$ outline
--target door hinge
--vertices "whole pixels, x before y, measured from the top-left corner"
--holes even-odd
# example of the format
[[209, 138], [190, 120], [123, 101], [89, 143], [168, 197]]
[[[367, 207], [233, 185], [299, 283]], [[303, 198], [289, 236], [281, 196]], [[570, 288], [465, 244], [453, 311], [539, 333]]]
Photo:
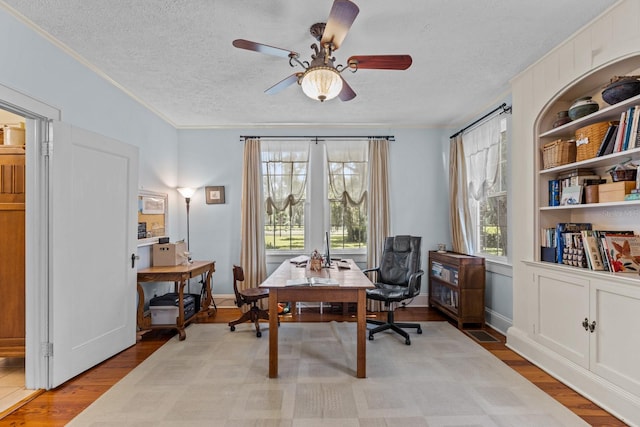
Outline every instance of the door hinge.
[[53, 145], [51, 141], [43, 141], [41, 147], [41, 154], [43, 157], [47, 157], [51, 155], [53, 147]]
[[41, 349], [43, 357], [50, 358], [48, 357], [53, 357], [53, 343], [49, 342], [43, 342], [45, 343], [41, 343]]

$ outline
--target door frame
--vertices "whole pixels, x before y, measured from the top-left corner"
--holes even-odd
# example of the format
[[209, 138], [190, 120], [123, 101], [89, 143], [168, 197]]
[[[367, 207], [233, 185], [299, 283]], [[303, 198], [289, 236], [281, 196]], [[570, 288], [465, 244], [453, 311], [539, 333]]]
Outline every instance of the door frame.
[[46, 344], [49, 340], [48, 328], [49, 324], [49, 265], [48, 242], [49, 238], [48, 193], [48, 157], [41, 154], [43, 149], [43, 141], [47, 141], [49, 134], [49, 120], [61, 120], [61, 110], [6, 86], [0, 84], [0, 108], [25, 117], [26, 126], [25, 139], [26, 176], [25, 223], [25, 332], [25, 388], [30, 389], [47, 389], [49, 380], [48, 361], [46, 354]]

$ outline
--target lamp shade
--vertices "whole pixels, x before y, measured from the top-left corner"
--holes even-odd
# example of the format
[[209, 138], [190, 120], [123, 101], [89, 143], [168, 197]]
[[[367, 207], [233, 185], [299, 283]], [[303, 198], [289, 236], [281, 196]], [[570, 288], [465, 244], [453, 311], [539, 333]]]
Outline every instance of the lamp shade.
[[343, 85], [342, 79], [335, 68], [319, 66], [320, 67], [312, 67], [307, 70], [302, 77], [301, 86], [304, 93], [310, 98], [321, 101], [333, 99], [341, 92]]
[[180, 187], [182, 188], [177, 188], [178, 192], [185, 198], [187, 199], [192, 197], [195, 192], [195, 190], [194, 188], [186, 187]]

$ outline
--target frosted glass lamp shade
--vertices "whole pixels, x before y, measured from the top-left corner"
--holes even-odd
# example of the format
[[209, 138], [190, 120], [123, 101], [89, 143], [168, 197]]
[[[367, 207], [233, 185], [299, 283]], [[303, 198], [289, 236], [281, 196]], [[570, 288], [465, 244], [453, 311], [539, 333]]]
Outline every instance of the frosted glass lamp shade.
[[341, 92], [343, 86], [343, 82], [338, 72], [334, 68], [328, 67], [312, 67], [307, 70], [302, 77], [301, 86], [304, 93], [310, 98], [321, 101], [333, 99]]

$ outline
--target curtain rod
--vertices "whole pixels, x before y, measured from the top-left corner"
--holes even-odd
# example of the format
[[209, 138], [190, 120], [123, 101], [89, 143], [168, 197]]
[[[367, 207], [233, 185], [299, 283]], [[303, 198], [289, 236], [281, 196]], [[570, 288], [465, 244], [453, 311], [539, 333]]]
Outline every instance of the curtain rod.
[[392, 142], [396, 141], [394, 135], [369, 135], [361, 136], [357, 135], [337, 136], [319, 136], [303, 135], [293, 136], [289, 135], [285, 136], [277, 136], [267, 135], [263, 136], [253, 135], [240, 135], [240, 141], [244, 143], [244, 140], [248, 138], [269, 139], [310, 139], [316, 141], [321, 141], [327, 139], [361, 139], [365, 138], [386, 139]]
[[492, 115], [497, 111], [502, 110], [500, 114], [505, 113], [510, 113], [512, 108], [511, 106], [507, 106], [507, 103], [502, 104], [483, 116], [473, 122], [460, 130], [454, 134], [450, 136], [450, 139], [455, 137], [477, 124]]

